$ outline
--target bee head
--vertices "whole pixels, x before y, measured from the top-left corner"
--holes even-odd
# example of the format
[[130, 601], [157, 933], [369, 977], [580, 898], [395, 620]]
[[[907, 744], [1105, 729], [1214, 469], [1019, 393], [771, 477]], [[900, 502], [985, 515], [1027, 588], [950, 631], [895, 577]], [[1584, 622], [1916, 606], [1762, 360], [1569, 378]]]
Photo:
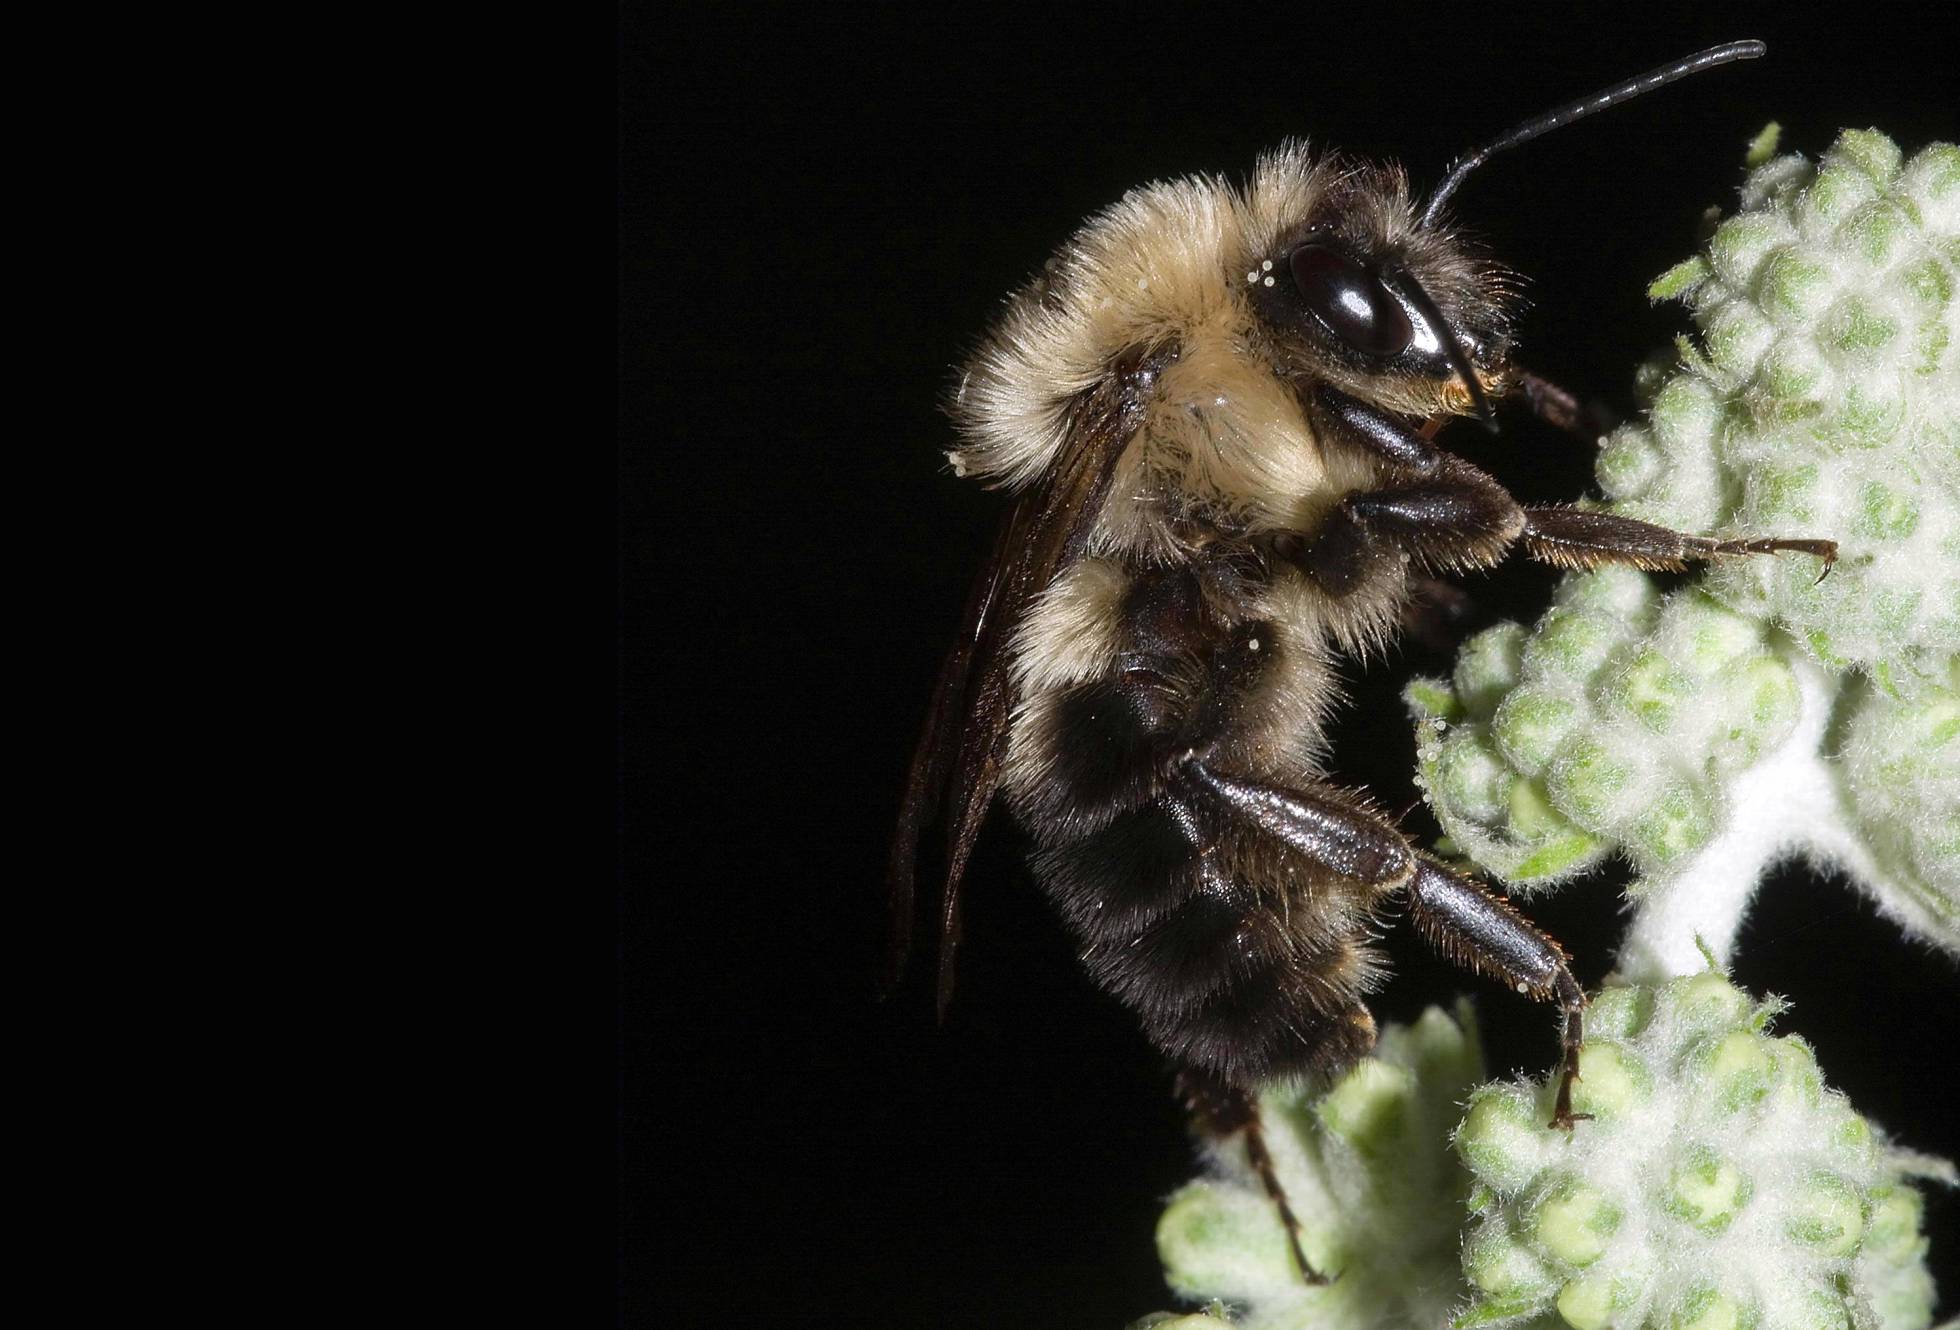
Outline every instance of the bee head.
[[1447, 202], [1468, 176], [1493, 155], [1707, 69], [1762, 56], [1764, 44], [1750, 39], [1712, 47], [1530, 118], [1456, 160], [1418, 212], [1411, 205], [1400, 172], [1348, 170], [1328, 191], [1316, 218], [1293, 228], [1247, 274], [1256, 306], [1270, 327], [1304, 337], [1333, 362], [1359, 375], [1415, 387], [1427, 381], [1441, 409], [1472, 409], [1495, 432], [1487, 390], [1495, 387], [1503, 351], [1478, 324], [1501, 330], [1502, 279], [1490, 273], [1481, 293], [1474, 279], [1465, 290], [1451, 252], [1460, 247], [1439, 224]]
[[[1473, 410], [1490, 421], [1488, 398], [1503, 378], [1515, 283], [1508, 273], [1477, 255], [1465, 241], [1442, 228], [1420, 226], [1403, 176], [1398, 170], [1339, 164], [1328, 188], [1301, 192], [1310, 200], [1305, 213], [1280, 228], [1243, 273], [1251, 304], [1273, 336], [1276, 363], [1316, 377], [1332, 370], [1363, 395], [1415, 413]], [[1262, 169], [1285, 174], [1301, 159], [1290, 149], [1263, 161]]]

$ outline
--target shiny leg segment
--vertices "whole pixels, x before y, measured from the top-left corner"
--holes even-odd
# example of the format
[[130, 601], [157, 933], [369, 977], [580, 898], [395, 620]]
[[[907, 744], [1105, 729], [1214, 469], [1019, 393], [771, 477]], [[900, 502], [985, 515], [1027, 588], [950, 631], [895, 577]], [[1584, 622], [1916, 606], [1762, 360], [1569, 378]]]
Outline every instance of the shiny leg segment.
[[1644, 569], [1682, 570], [1690, 562], [1722, 557], [1788, 551], [1809, 554], [1821, 560], [1826, 574], [1836, 559], [1837, 547], [1834, 541], [1819, 539], [1718, 539], [1676, 532], [1663, 527], [1612, 514], [1562, 507], [1534, 507], [1525, 509], [1524, 541], [1531, 557], [1564, 568], [1590, 568], [1605, 564], [1625, 564]]
[[1424, 938], [1455, 963], [1511, 984], [1517, 991], [1540, 1000], [1557, 1002], [1563, 1011], [1563, 1064], [1551, 1126], [1567, 1130], [1587, 1116], [1571, 1112], [1571, 1087], [1578, 1078], [1585, 1000], [1562, 947], [1525, 918], [1509, 901], [1479, 882], [1458, 875], [1423, 857], [1406, 887], [1413, 922]]

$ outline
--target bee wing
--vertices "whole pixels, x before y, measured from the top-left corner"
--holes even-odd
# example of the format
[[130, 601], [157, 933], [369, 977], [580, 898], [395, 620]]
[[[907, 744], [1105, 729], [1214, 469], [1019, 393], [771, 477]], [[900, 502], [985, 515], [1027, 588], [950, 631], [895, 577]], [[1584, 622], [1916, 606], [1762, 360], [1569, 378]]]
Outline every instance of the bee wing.
[[[992, 613], [1010, 573], [1012, 536], [1024, 523], [1021, 500], [1012, 508], [998, 531], [993, 550], [970, 590], [960, 632], [943, 662], [936, 681], [927, 718], [910, 763], [900, 815], [891, 846], [887, 877], [890, 913], [889, 943], [885, 981], [888, 989], [898, 983], [909, 954], [914, 917], [916, 860], [927, 822], [945, 797], [949, 769], [958, 758], [964, 767], [967, 753], [980, 739], [978, 708], [970, 708], [969, 681], [973, 678], [976, 657], [994, 654], [986, 648], [1000, 636], [989, 631], [994, 621]], [[944, 922], [948, 933], [957, 935], [957, 876], [950, 883], [946, 897], [956, 903]], [[954, 810], [955, 823], [964, 815], [964, 807]]]
[[886, 981], [896, 984], [910, 948], [917, 855], [926, 821], [943, 800], [947, 811], [947, 874], [939, 911], [940, 936], [937, 1005], [942, 1020], [950, 1000], [960, 931], [960, 890], [967, 863], [999, 781], [1013, 702], [1008, 643], [1030, 602], [1080, 555], [1106, 497], [1115, 467], [1136, 426], [1114, 383], [1108, 383], [1079, 399], [1058, 458], [1040, 480], [1016, 500], [968, 600], [962, 630], [940, 670], [927, 722], [911, 762], [887, 872], [891, 922]]

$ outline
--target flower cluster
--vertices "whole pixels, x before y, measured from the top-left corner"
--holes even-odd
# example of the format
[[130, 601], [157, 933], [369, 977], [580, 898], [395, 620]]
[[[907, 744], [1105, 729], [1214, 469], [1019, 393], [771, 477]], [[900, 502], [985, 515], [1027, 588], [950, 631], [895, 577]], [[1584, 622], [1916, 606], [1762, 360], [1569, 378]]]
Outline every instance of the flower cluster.
[[1195, 1301], [1218, 1299], [1239, 1309], [1235, 1324], [1250, 1330], [1298, 1326], [1442, 1325], [1463, 1296], [1457, 1257], [1469, 1180], [1448, 1145], [1464, 1099], [1485, 1074], [1471, 1016], [1461, 1007], [1455, 1019], [1433, 1007], [1414, 1026], [1385, 1028], [1375, 1051], [1324, 1093], [1310, 1095], [1300, 1084], [1276, 1085], [1263, 1096], [1260, 1115], [1277, 1172], [1302, 1223], [1302, 1245], [1309, 1262], [1332, 1282], [1312, 1287], [1303, 1282], [1291, 1259], [1276, 1212], [1246, 1160], [1239, 1137], [1212, 1147], [1211, 1174], [1176, 1193], [1159, 1222], [1158, 1246], [1172, 1290]]
[[1840, 557], [1821, 579], [1816, 558], [1790, 553], [1722, 559], [1689, 587], [1663, 596], [1645, 575], [1616, 568], [1568, 578], [1537, 625], [1495, 627], [1466, 643], [1451, 680], [1418, 680], [1407, 692], [1419, 723], [1420, 779], [1457, 853], [1525, 891], [1561, 881], [1616, 851], [1635, 865], [1638, 914], [1621, 961], [1627, 974], [1660, 977], [1693, 967], [1698, 937], [1723, 960], [1763, 865], [1794, 852], [1837, 864], [1905, 929], [1960, 951], [1960, 298], [1960, 147], [1939, 143], [1907, 158], [1884, 136], [1847, 131], [1815, 165], [1759, 142], [1739, 213], [1715, 227], [1702, 253], [1661, 277], [1653, 293], [1688, 300], [1702, 340], [1680, 345], [1678, 367], [1647, 375], [1648, 415], [1605, 439], [1597, 475], [1614, 511], [1700, 534], [1834, 539]]
[[1279, 1176], [1302, 1220], [1307, 1258], [1333, 1281], [1309, 1287], [1295, 1273], [1275, 1211], [1237, 1145], [1215, 1150], [1211, 1175], [1176, 1194], [1159, 1223], [1158, 1246], [1174, 1291], [1212, 1304], [1205, 1323], [1255, 1329], [1449, 1325], [1458, 1330], [1924, 1330], [1935, 1303], [1914, 1176], [1953, 1181], [1952, 1166], [1888, 1148], [1880, 1134], [1826, 1083], [1803, 1041], [1766, 1032], [1777, 1003], [1756, 1003], [1713, 970], [1658, 985], [1607, 988], [1593, 1003], [1574, 1108], [1592, 1116], [1569, 1133], [1549, 1128], [1553, 1080], [1475, 1085], [1483, 1074], [1468, 1011], [1452, 1020], [1434, 1007], [1412, 1028], [1387, 1027], [1377, 1052], [1320, 1095], [1277, 1087], [1264, 1098], [1262, 1117]]
[[1757, 1004], [1712, 970], [1654, 986], [1609, 988], [1593, 1002], [1575, 1109], [1593, 1115], [1568, 1135], [1544, 1129], [1551, 1098], [1548, 1083], [1487, 1085], [1473, 1096], [1455, 1145], [1476, 1178], [1463, 1263], [1476, 1300], [1454, 1320], [1457, 1329], [1537, 1319], [1572, 1330], [1649, 1327], [1683, 1330], [1847, 1330], [1854, 1325], [1904, 1330], [1929, 1324], [1934, 1300], [1919, 1227], [1921, 1202], [1906, 1178], [1926, 1164], [1887, 1150], [1872, 1126], [1826, 1085], [1802, 1040], [1765, 1033], [1776, 1004]]
[[1762, 623], [1738, 614], [1696, 590], [1662, 598], [1645, 576], [1628, 569], [1606, 569], [1565, 581], [1552, 608], [1530, 634], [1514, 623], [1487, 630], [1465, 644], [1450, 686], [1420, 680], [1407, 694], [1422, 716], [1418, 771], [1455, 847], [1513, 884], [1541, 884], [1568, 877], [1619, 847], [1647, 874], [1664, 874], [1702, 849], [1714, 835], [1726, 785], [1792, 734], [1802, 709], [1798, 677]]
[[1940, 673], [1960, 648], [1960, 334], [1960, 146], [1936, 143], [1906, 160], [1897, 145], [1874, 131], [1845, 132], [1815, 165], [1793, 155], [1760, 161], [1744, 186], [1741, 211], [1717, 226], [1701, 253], [1658, 279], [1651, 294], [1685, 298], [1701, 333], [1701, 346], [1682, 343], [1679, 367], [1653, 386], [1649, 419], [1617, 429], [1605, 442], [1596, 472], [1616, 512], [1697, 533], [1833, 537], [1842, 557], [1826, 579], [1804, 558], [1736, 559], [1710, 570], [1703, 589], [1754, 618], [1783, 622], [1821, 665], [1870, 671], [1895, 691]]

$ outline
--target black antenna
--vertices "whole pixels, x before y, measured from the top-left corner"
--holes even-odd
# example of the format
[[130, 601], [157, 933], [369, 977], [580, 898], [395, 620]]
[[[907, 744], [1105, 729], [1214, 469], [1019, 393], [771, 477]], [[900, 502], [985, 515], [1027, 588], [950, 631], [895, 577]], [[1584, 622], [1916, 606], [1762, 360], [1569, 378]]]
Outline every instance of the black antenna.
[[1417, 226], [1427, 228], [1468, 174], [1494, 154], [1522, 144], [1558, 128], [1704, 70], [1734, 61], [1758, 58], [1767, 52], [1764, 42], [1747, 39], [1712, 47], [1529, 119], [1454, 162], [1426, 204]]

